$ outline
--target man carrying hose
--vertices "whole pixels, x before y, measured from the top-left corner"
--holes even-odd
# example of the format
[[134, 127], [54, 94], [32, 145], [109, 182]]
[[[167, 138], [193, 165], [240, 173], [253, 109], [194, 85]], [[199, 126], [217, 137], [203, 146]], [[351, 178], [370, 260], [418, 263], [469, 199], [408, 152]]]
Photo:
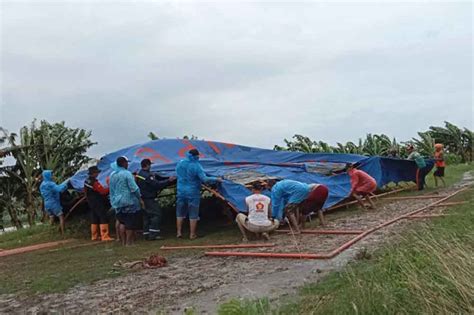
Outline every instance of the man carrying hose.
[[291, 230], [295, 234], [301, 234], [298, 221], [299, 215], [303, 215], [308, 214], [314, 211], [317, 211], [321, 225], [325, 225], [322, 208], [328, 196], [328, 190], [326, 186], [318, 184], [308, 184], [292, 180], [282, 180], [275, 184], [271, 189], [272, 211], [272, 217], [280, 221], [282, 220], [284, 214], [288, 218]]

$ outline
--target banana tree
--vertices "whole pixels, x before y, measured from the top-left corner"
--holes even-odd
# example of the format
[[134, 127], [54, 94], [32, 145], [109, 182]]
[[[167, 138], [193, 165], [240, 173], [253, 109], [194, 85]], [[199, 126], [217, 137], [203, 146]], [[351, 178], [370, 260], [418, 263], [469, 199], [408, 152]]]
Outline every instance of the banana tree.
[[418, 132], [419, 138], [420, 139], [414, 138], [412, 140], [414, 145], [419, 153], [424, 156], [433, 156], [434, 152], [434, 146], [435, 142], [433, 138], [432, 137], [430, 132]]

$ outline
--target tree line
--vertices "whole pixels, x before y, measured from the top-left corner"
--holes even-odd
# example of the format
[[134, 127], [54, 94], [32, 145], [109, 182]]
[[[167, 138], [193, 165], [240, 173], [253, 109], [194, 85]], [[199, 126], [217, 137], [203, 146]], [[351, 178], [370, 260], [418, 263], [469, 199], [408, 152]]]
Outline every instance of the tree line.
[[467, 128], [461, 128], [449, 122], [445, 122], [445, 127], [433, 126], [429, 127], [429, 130], [422, 132], [418, 132], [418, 136], [406, 141], [399, 142], [396, 138], [392, 138], [384, 134], [367, 134], [365, 138], [361, 138], [356, 142], [337, 143], [333, 146], [323, 141], [318, 141], [302, 135], [294, 135], [291, 140], [284, 139], [285, 146], [275, 145], [274, 150], [281, 150], [296, 151], [310, 153], [340, 153], [357, 154], [369, 156], [390, 156], [403, 158], [407, 156], [406, 148], [408, 144], [412, 144], [423, 155], [427, 157], [434, 156], [434, 143], [440, 143], [444, 145], [445, 150], [448, 161], [452, 163], [467, 162], [472, 162], [473, 158], [473, 132]]
[[[88, 165], [93, 159], [86, 154], [88, 149], [97, 143], [91, 141], [91, 132], [80, 128], [69, 128], [64, 122], [52, 123], [35, 120], [30, 124], [21, 128], [18, 133], [10, 133], [0, 126], [0, 224], [2, 224], [4, 215], [9, 218], [12, 225], [21, 228], [25, 222], [31, 225], [44, 218], [39, 190], [42, 170], [49, 169], [53, 171], [58, 183], [72, 176], [80, 169]], [[460, 128], [446, 121], [444, 127], [430, 127], [428, 131], [418, 133], [418, 137], [405, 142], [399, 142], [395, 139], [382, 134], [368, 134], [357, 142], [338, 143], [334, 147], [325, 142], [312, 140], [308, 136], [296, 135], [290, 140], [285, 139], [285, 147], [275, 146], [274, 150], [287, 150], [314, 153], [318, 152], [335, 153], [349, 153], [366, 155], [397, 156], [406, 157], [406, 143], [413, 143], [424, 156], [432, 156], [434, 148], [434, 143], [444, 143], [449, 163], [473, 161], [473, 132], [466, 128]], [[152, 140], [160, 139], [151, 131], [147, 137]], [[199, 138], [193, 135], [183, 137], [183, 139], [195, 140]], [[12, 162], [5, 166], [5, 160], [9, 156]]]

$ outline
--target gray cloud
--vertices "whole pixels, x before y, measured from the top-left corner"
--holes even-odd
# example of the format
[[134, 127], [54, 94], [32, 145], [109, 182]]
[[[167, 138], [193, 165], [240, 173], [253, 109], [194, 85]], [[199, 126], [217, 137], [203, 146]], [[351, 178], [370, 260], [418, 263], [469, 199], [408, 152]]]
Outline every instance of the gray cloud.
[[445, 119], [464, 126], [472, 126], [472, 5], [468, 3], [380, 4], [268, 3], [264, 4], [242, 3], [221, 4], [165, 3], [161, 4], [143, 3], [22, 3], [4, 2], [2, 6], [2, 37], [1, 54], [2, 96], [0, 124], [13, 131], [35, 118], [66, 121], [70, 125], [93, 130], [94, 139], [100, 143], [91, 153], [97, 155], [144, 140], [151, 129], [161, 136], [172, 137], [193, 134], [209, 139], [268, 147], [298, 132], [331, 142], [353, 140], [369, 132], [383, 132], [404, 140], [433, 124], [441, 124]]

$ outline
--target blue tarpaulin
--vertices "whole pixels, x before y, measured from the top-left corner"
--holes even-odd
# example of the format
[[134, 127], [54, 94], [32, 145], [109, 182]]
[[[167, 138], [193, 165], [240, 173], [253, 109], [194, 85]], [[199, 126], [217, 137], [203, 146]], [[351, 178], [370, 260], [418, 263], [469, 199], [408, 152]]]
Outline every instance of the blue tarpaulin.
[[[195, 140], [166, 139], [150, 141], [125, 148], [104, 156], [97, 165], [102, 171], [98, 179], [104, 184], [112, 171], [109, 165], [120, 156], [126, 156], [130, 161], [129, 170], [133, 172], [140, 170], [140, 161], [145, 158], [153, 160], [152, 171], [158, 172], [163, 176], [176, 176], [175, 169], [177, 162], [184, 158], [186, 152], [194, 148], [198, 149], [201, 154], [200, 161], [207, 174], [214, 176], [221, 176], [225, 178], [224, 182], [218, 186], [218, 191], [231, 205], [240, 210], [245, 211], [245, 197], [251, 194], [244, 184], [259, 179], [272, 178], [291, 179], [307, 183], [317, 183], [326, 185], [329, 190], [329, 197], [323, 208], [327, 208], [347, 198], [351, 188], [349, 176], [345, 173], [332, 175], [332, 170], [340, 170], [348, 163], [360, 163], [360, 168], [375, 178], [379, 188], [391, 182], [397, 183], [402, 182], [415, 181], [416, 171], [416, 165], [414, 161], [383, 157], [372, 157], [350, 154], [307, 153], [284, 151], [277, 151], [218, 142]], [[72, 177], [71, 182], [75, 189], [82, 190], [88, 171], [80, 171]], [[433, 161], [427, 160], [429, 167], [433, 167]]]

